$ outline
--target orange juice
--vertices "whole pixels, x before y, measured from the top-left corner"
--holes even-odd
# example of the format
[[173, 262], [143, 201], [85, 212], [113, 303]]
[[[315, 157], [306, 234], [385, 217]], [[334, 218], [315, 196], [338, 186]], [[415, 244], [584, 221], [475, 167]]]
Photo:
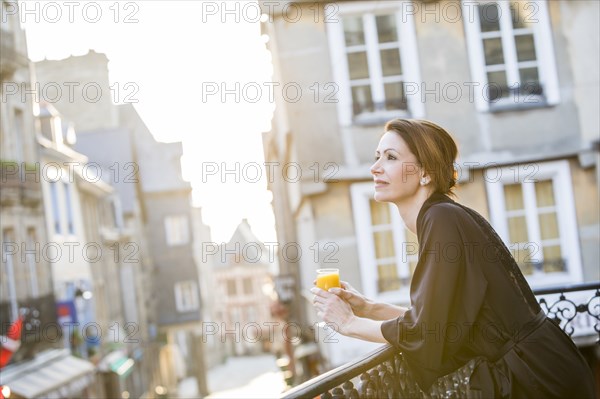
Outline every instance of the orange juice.
[[316, 286], [326, 291], [330, 288], [338, 287], [342, 286], [340, 284], [339, 269], [318, 269], [317, 274]]

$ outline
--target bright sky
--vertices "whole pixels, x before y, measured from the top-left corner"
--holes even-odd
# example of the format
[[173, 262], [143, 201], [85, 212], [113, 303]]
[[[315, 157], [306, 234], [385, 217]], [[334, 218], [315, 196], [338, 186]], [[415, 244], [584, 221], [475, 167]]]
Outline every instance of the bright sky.
[[[107, 54], [111, 84], [118, 84], [121, 89], [131, 82], [140, 90], [130, 98], [139, 100], [135, 107], [158, 141], [182, 141], [184, 150], [182, 161], [184, 178], [192, 183], [194, 205], [203, 207], [203, 221], [210, 225], [213, 242], [227, 241], [242, 218], [247, 218], [258, 238], [264, 241], [275, 241], [274, 220], [270, 204], [271, 194], [266, 189], [266, 176], [256, 182], [256, 164], [264, 166], [261, 132], [269, 130], [274, 104], [269, 102], [269, 88], [262, 83], [272, 81], [272, 68], [270, 55], [260, 34], [259, 11], [256, 2], [206, 1], [119, 1], [59, 1], [47, 2], [35, 1], [19, 2], [22, 13], [21, 20], [27, 34], [29, 56], [34, 62], [43, 59], [59, 59], [87, 53], [89, 49]], [[233, 92], [222, 99], [222, 89], [229, 89]], [[228, 174], [221, 174], [225, 169], [235, 171]], [[209, 89], [216, 93], [209, 96]]]

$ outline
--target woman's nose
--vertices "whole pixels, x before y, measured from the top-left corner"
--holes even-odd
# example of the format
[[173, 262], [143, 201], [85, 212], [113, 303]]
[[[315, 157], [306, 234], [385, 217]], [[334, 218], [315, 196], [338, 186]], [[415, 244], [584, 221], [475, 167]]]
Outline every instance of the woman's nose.
[[375, 175], [381, 173], [381, 170], [379, 162], [380, 161], [376, 161], [375, 164], [374, 162], [370, 168], [370, 171], [372, 175]]

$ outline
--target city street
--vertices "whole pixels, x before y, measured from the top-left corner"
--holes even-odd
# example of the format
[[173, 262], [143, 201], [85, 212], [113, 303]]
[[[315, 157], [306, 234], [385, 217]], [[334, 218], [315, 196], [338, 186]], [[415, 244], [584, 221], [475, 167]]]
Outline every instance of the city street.
[[[476, 390], [484, 397], [494, 396], [497, 372], [512, 376], [500, 391], [527, 398], [600, 397], [600, 82], [600, 1], [579, 0], [227, 1], [193, 0], [64, 1], [0, 0], [0, 399], [169, 399], [317, 397], [386, 397], [439, 396], [463, 397]], [[490, 367], [484, 381], [468, 377], [487, 361], [503, 361], [503, 369]]]
[[[211, 393], [207, 398], [276, 398], [283, 392], [285, 385], [281, 372], [275, 363], [275, 357], [270, 355], [261, 356], [231, 357], [223, 364], [208, 371], [207, 375], [208, 387]], [[179, 385], [179, 398], [198, 398], [195, 378], [191, 377], [181, 381]]]

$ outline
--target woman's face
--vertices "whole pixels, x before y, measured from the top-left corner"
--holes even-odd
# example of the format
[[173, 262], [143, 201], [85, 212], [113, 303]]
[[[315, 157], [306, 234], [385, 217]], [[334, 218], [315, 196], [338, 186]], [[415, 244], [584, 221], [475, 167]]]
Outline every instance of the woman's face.
[[377, 201], [401, 203], [411, 200], [420, 188], [421, 169], [416, 158], [400, 135], [392, 131], [388, 131], [382, 137], [376, 150], [375, 155], [376, 162], [372, 165], [370, 170], [375, 182], [375, 194], [374, 199]]

